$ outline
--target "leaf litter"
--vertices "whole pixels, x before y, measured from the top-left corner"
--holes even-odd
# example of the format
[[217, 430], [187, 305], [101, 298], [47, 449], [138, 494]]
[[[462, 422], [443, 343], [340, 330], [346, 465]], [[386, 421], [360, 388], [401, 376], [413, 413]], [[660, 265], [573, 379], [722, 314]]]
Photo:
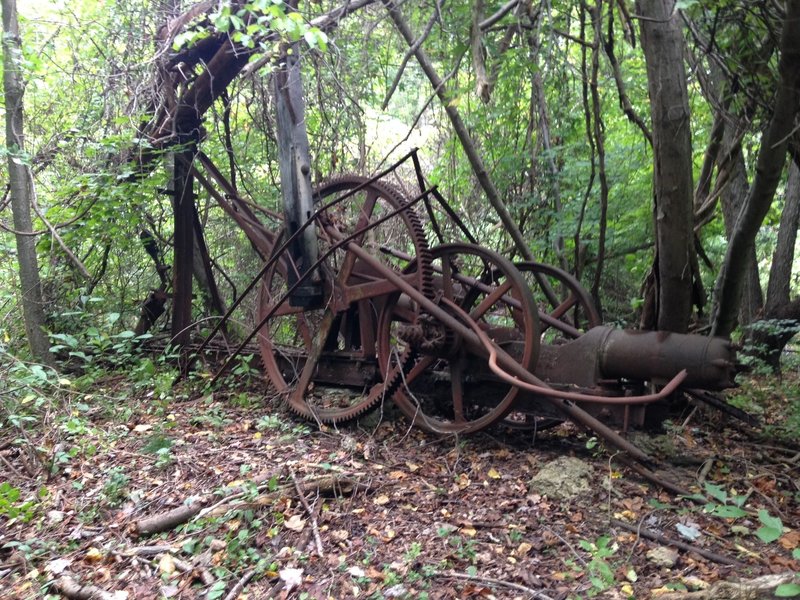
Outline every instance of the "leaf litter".
[[[166, 415], [135, 396], [128, 401], [139, 409], [128, 425], [107, 412], [93, 413], [83, 433], [64, 442], [75, 450], [66, 462], [50, 466], [48, 474], [5, 473], [6, 495], [0, 490], [0, 599], [53, 598], [70, 583], [117, 598], [432, 598], [646, 598], [706, 588], [718, 581], [800, 571], [800, 525], [797, 448], [772, 449], [769, 443], [711, 413], [695, 420], [703, 425], [673, 428], [668, 434], [682, 465], [670, 465], [669, 476], [704, 496], [705, 505], [653, 488], [568, 423], [547, 433], [495, 432], [468, 437], [437, 438], [412, 428], [398, 416], [336, 429], [300, 423], [257, 389], [250, 390], [246, 407], [220, 394], [171, 403]], [[549, 462], [567, 455], [587, 463], [591, 474], [590, 490], [571, 499], [552, 499], [532, 491], [529, 481]], [[204, 508], [158, 534], [140, 535], [136, 523], [190, 506], [200, 502]], [[22, 455], [10, 431], [1, 433], [0, 446], [11, 464]], [[649, 559], [657, 548], [669, 548], [670, 561]], [[29, 499], [32, 507], [14, 513]]]

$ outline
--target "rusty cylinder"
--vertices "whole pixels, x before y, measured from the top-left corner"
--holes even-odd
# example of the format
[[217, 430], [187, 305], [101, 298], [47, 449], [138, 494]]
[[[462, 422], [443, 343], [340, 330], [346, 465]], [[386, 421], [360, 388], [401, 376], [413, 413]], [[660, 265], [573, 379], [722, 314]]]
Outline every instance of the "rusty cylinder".
[[655, 331], [609, 330], [600, 345], [599, 368], [604, 378], [622, 378], [638, 380], [667, 381], [685, 368], [689, 376], [682, 386], [714, 390], [732, 387], [735, 374], [735, 351], [728, 339], [697, 335]]

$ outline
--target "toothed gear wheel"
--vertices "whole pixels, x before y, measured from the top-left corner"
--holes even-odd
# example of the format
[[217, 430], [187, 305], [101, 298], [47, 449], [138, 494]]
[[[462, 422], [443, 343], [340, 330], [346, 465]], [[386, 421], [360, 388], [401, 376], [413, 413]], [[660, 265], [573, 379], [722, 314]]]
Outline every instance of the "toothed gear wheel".
[[[387, 377], [392, 377], [393, 400], [414, 424], [428, 431], [446, 434], [476, 432], [501, 421], [511, 410], [520, 389], [499, 382], [488, 369], [485, 352], [469, 349], [457, 330], [451, 331], [399, 294], [394, 294], [384, 306], [378, 326], [378, 362]], [[532, 373], [539, 354], [539, 324], [537, 308], [530, 290], [521, 274], [507, 259], [487, 249], [469, 244], [448, 244], [431, 249], [432, 268], [439, 306], [463, 321], [465, 313], [499, 347]], [[412, 271], [417, 267], [413, 263], [407, 268]]]
[[[259, 345], [265, 369], [274, 389], [284, 396], [291, 412], [322, 423], [339, 423], [358, 418], [395, 392], [397, 381], [390, 375], [387, 381], [376, 360], [375, 333], [379, 316], [389, 294], [377, 288], [385, 282], [365, 262], [344, 247], [335, 250], [324, 260], [319, 270], [325, 299], [319, 308], [301, 310], [291, 307], [285, 301], [259, 334]], [[327, 181], [315, 191], [315, 202], [318, 208], [347, 193], [354, 192], [351, 196], [321, 213], [317, 226], [320, 257], [338, 242], [408, 204], [397, 188], [381, 181], [367, 183], [367, 178], [356, 176], [342, 176]], [[397, 273], [406, 271], [409, 261], [421, 265], [406, 279], [427, 296], [433, 298], [433, 276], [431, 270], [431, 257], [422, 223], [414, 207], [410, 206], [356, 237], [352, 241]], [[258, 318], [262, 319], [287, 290], [286, 275], [291, 267], [290, 258], [286, 254], [263, 279], [258, 302]], [[347, 290], [355, 286], [364, 292], [361, 298], [346, 305], [342, 302]], [[400, 359], [395, 379], [401, 379], [405, 364], [413, 359], [410, 353]], [[337, 365], [340, 373], [347, 369], [348, 377], [336, 382]], [[364, 376], [354, 381], [352, 373], [356, 367]], [[397, 257], [410, 255], [410, 260]]]

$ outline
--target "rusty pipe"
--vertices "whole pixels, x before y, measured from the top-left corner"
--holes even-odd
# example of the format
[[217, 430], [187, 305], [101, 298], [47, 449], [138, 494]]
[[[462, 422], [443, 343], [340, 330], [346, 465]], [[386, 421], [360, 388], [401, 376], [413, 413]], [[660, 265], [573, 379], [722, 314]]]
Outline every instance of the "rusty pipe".
[[673, 378], [679, 371], [686, 370], [687, 374], [682, 386], [714, 390], [725, 389], [734, 385], [733, 380], [736, 373], [735, 358], [731, 342], [723, 338], [665, 332], [621, 330], [609, 329], [600, 341], [598, 349], [599, 370], [604, 378], [620, 378], [661, 383]]

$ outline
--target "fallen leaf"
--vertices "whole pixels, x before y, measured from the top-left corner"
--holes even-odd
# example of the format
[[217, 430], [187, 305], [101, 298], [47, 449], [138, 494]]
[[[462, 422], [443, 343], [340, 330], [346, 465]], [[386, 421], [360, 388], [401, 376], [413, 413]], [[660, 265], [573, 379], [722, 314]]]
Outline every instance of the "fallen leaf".
[[614, 517], [620, 520], [629, 521], [634, 521], [637, 517], [636, 513], [627, 509], [620, 512], [614, 513]]
[[302, 584], [303, 574], [303, 569], [289, 568], [279, 570], [279, 577], [284, 583], [288, 592], [295, 588], [300, 586]]
[[681, 536], [691, 541], [695, 541], [697, 539], [701, 536], [701, 532], [696, 526], [690, 525], [688, 526], [677, 522], [675, 526]]
[[153, 428], [154, 427], [150, 424], [139, 424], [134, 427], [133, 430], [138, 433], [142, 433], [147, 431]]
[[173, 557], [169, 554], [164, 554], [159, 561], [159, 571], [163, 574], [172, 575], [176, 570], [176, 568]]
[[380, 506], [388, 504], [390, 500], [388, 496], [384, 494], [383, 494], [373, 499], [373, 503]]
[[352, 566], [347, 569], [347, 573], [354, 577], [361, 578], [366, 576], [366, 572], [362, 568], [358, 566]]
[[293, 531], [299, 532], [303, 530], [305, 525], [305, 520], [298, 515], [294, 515], [284, 522], [284, 527]]
[[501, 474], [495, 469], [494, 468], [490, 468], [487, 474], [489, 478], [495, 479], [499, 479], [501, 478]]
[[800, 546], [800, 530], [793, 530], [785, 534], [779, 539], [779, 543], [784, 549], [788, 550], [792, 550]]
[[46, 571], [54, 575], [58, 575], [65, 571], [71, 564], [72, 561], [67, 559], [56, 559], [49, 562], [45, 567], [45, 571]]
[[95, 547], [91, 547], [86, 553], [84, 559], [88, 562], [93, 562], [91, 563], [98, 562], [103, 560], [103, 555], [101, 551]]
[[626, 583], [621, 586], [620, 590], [624, 595], [629, 597], [633, 595], [634, 592], [632, 586], [628, 583]]
[[520, 557], [525, 556], [532, 548], [532, 544], [525, 542], [521, 542], [515, 551], [515, 554]]

